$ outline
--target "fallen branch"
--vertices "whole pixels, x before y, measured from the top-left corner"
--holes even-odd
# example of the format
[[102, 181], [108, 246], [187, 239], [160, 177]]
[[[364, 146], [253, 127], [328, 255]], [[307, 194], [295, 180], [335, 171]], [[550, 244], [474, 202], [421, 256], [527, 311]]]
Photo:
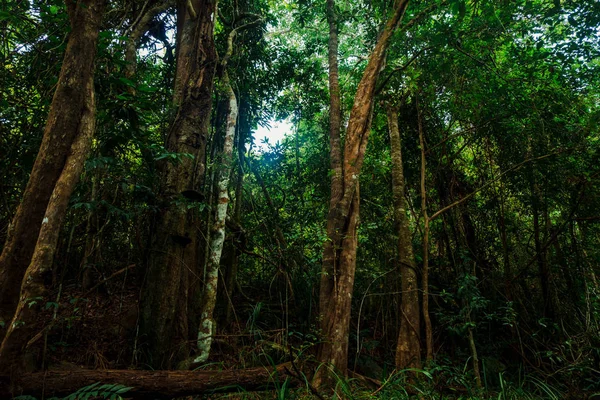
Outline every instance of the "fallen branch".
[[49, 371], [22, 375], [11, 379], [6, 376], [0, 376], [0, 398], [8, 398], [22, 394], [47, 397], [68, 395], [83, 387], [99, 382], [103, 384], [119, 384], [132, 388], [125, 395], [129, 398], [169, 398], [215, 392], [227, 392], [272, 389], [282, 384], [286, 377], [292, 376], [290, 362], [272, 367], [261, 367], [237, 370], [215, 371], [152, 371], [130, 370], [89, 370]]

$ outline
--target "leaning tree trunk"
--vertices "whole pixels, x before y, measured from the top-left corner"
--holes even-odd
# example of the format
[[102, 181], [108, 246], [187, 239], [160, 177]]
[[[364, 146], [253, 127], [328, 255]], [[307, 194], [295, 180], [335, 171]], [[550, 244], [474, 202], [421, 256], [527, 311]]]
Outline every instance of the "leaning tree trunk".
[[406, 212], [407, 206], [404, 194], [405, 188], [401, 147], [401, 140], [398, 122], [398, 111], [392, 106], [388, 104], [387, 109], [388, 126], [391, 145], [392, 171], [392, 190], [394, 206], [395, 230], [398, 235], [398, 261], [400, 269], [402, 298], [401, 307], [401, 322], [396, 352], [395, 364], [398, 370], [409, 368], [421, 368], [420, 343], [420, 312], [417, 273], [414, 259], [411, 236]]
[[[26, 270], [30, 264], [45, 213], [56, 183], [62, 173], [73, 142], [81, 130], [82, 119], [87, 111], [86, 98], [89, 94], [87, 88], [93, 74], [98, 35], [103, 13], [105, 0], [66, 1], [72, 29], [70, 33], [59, 78], [50, 108], [41, 145], [21, 202], [9, 227], [7, 238], [0, 259], [0, 322], [11, 321], [19, 300], [19, 288]], [[6, 330], [2, 329], [0, 333], [0, 341], [4, 336]]]
[[247, 109], [244, 105], [244, 101], [240, 100], [240, 114], [238, 127], [237, 150], [237, 172], [235, 190], [235, 204], [232, 217], [232, 244], [224, 275], [224, 290], [222, 295], [224, 306], [224, 321], [226, 325], [230, 324], [232, 315], [235, 311], [233, 307], [233, 298], [236, 288], [237, 277], [239, 266], [239, 259], [245, 246], [245, 232], [241, 225], [242, 219], [243, 192], [245, 148], [244, 145], [249, 123]]
[[151, 363], [154, 367], [173, 365], [178, 360], [188, 355], [188, 314], [189, 294], [196, 292], [195, 287], [201, 283], [197, 278], [200, 274], [198, 256], [198, 208], [186, 207], [204, 199], [200, 192], [205, 169], [205, 152], [212, 106], [213, 81], [217, 59], [213, 33], [217, 2], [210, 0], [181, 1], [178, 4], [177, 61], [174, 101], [178, 108], [177, 115], [168, 134], [166, 145], [168, 151], [179, 154], [177, 161], [164, 163], [161, 195], [165, 203], [154, 234], [152, 251], [149, 257], [148, 273], [142, 295], [141, 331], [145, 336]]
[[227, 63], [233, 54], [234, 42], [237, 32], [263, 20], [259, 17], [252, 22], [236, 27], [230, 31], [227, 41], [227, 49], [220, 63], [220, 68], [222, 72], [222, 83], [227, 101], [227, 110], [226, 125], [223, 148], [218, 161], [217, 180], [216, 184], [217, 192], [216, 204], [212, 228], [210, 233], [208, 255], [202, 299], [197, 340], [197, 355], [193, 360], [193, 364], [203, 363], [209, 358], [212, 342], [212, 338], [216, 330], [216, 322], [213, 317], [217, 299], [218, 283], [222, 252], [225, 239], [225, 227], [229, 200], [228, 187], [231, 173], [232, 158], [238, 115], [239, 111], [236, 96], [231, 84], [227, 70]]
[[332, 376], [331, 371], [347, 375], [349, 323], [356, 262], [357, 232], [359, 217], [359, 178], [370, 130], [375, 93], [376, 82], [384, 65], [390, 38], [401, 20], [409, 0], [399, 0], [395, 5], [393, 16], [388, 21], [371, 55], [356, 92], [347, 127], [342, 166], [342, 192], [340, 196], [333, 192], [327, 221], [328, 231], [328, 239], [324, 247], [320, 296], [320, 313], [323, 342], [320, 347], [318, 356], [324, 367], [320, 368], [316, 378], [316, 385], [328, 384]]
[[18, 305], [0, 348], [0, 368], [4, 373], [11, 369], [12, 374], [16, 374], [24, 368], [19, 362], [23, 355], [28, 341], [35, 335], [36, 319], [48, 300], [48, 284], [51, 280], [53, 259], [57, 244], [63, 220], [68, 208], [69, 199], [78, 181], [91, 145], [91, 141], [95, 128], [95, 107], [93, 83], [93, 76], [89, 75], [84, 99], [86, 107], [83, 111], [78, 134], [73, 143], [61, 174], [57, 181], [47, 206], [31, 261], [26, 271], [22, 284]]
[[223, 148], [218, 164], [217, 183], [217, 200], [213, 225], [211, 232], [208, 264], [206, 270], [206, 277], [202, 300], [202, 310], [200, 316], [200, 325], [197, 338], [198, 354], [193, 363], [202, 363], [206, 361], [210, 353], [212, 338], [216, 329], [215, 321], [213, 316], [217, 298], [217, 292], [221, 257], [225, 236], [225, 222], [229, 200], [228, 189], [238, 112], [237, 99], [229, 81], [228, 74], [224, 71], [223, 83], [229, 100], [225, 134]]

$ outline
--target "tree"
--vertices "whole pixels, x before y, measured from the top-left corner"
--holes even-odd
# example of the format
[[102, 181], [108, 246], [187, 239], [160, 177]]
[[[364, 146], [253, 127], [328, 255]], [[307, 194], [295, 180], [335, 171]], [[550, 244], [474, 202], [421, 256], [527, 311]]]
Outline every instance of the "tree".
[[[18, 304], [20, 284], [32, 258], [47, 207], [57, 182], [65, 167], [72, 146], [82, 131], [82, 120], [89, 110], [90, 82], [93, 78], [97, 39], [103, 14], [104, 1], [90, 1], [66, 2], [69, 19], [72, 28], [64, 57], [59, 79], [48, 115], [42, 143], [21, 201], [10, 225], [5, 245], [0, 256], [0, 275], [2, 283], [0, 287], [0, 321], [8, 325]], [[7, 331], [1, 330], [0, 339], [4, 337]]]
[[197, 203], [205, 197], [201, 194], [204, 176], [206, 151], [212, 104], [213, 82], [217, 60], [213, 34], [216, 10], [216, 1], [178, 1], [177, 64], [173, 101], [178, 110], [166, 139], [166, 150], [178, 155], [176, 159], [163, 164], [161, 196], [163, 204], [154, 234], [142, 302], [141, 327], [147, 338], [151, 363], [156, 366], [172, 365], [171, 354], [176, 354], [175, 361], [186, 358], [189, 350], [187, 342], [195, 328], [190, 326], [188, 319], [198, 311], [197, 299], [201, 290], [199, 277], [201, 273], [199, 251]]
[[[329, 2], [252, 0], [180, 1], [107, 2], [91, 76], [80, 82], [81, 96], [64, 96], [60, 72], [77, 37], [61, 0], [38, 2], [10, 0], [0, 4], [0, 239], [3, 243], [23, 194], [38, 196], [27, 183], [43, 138], [46, 117], [77, 108], [71, 143], [55, 132], [48, 148], [67, 150], [40, 206], [39, 226], [32, 225], [30, 258], [23, 264], [0, 348], [0, 397], [27, 395], [66, 395], [81, 386], [103, 381], [81, 391], [104, 393], [118, 382], [132, 387], [132, 397], [192, 395], [221, 390], [278, 388], [279, 397], [305, 394], [328, 395], [335, 384], [338, 398], [371, 392], [373, 397], [439, 396], [522, 397], [584, 398], [597, 391], [600, 366], [599, 239], [599, 45], [594, 39], [600, 23], [600, 8], [592, 2], [457, 0], [412, 2], [395, 34], [384, 26], [404, 12], [388, 1]], [[31, 182], [44, 185], [51, 176], [37, 164]], [[317, 386], [304, 384], [315, 368]], [[8, 240], [6, 251], [22, 251]], [[194, 367], [195, 371], [156, 370]]]
[[3, 278], [0, 288], [1, 304], [0, 319], [5, 327], [0, 353], [0, 369], [6, 371], [18, 362], [27, 342], [33, 335], [35, 312], [46, 298], [48, 276], [51, 271], [59, 233], [71, 194], [78, 180], [90, 147], [95, 125], [95, 106], [93, 82], [96, 47], [105, 4], [103, 0], [72, 3], [67, 1], [67, 9], [72, 30], [65, 54], [59, 79], [47, 120], [43, 141], [22, 200], [13, 220], [9, 234], [0, 259], [0, 274]]
[[394, 5], [393, 14], [387, 22], [370, 56], [354, 98], [354, 103], [349, 117], [344, 146], [343, 160], [336, 160], [342, 167], [342, 193], [338, 194], [332, 191], [328, 217], [328, 238], [324, 246], [319, 309], [322, 323], [321, 327], [324, 340], [319, 351], [319, 360], [326, 365], [317, 377], [317, 384], [324, 384], [330, 371], [337, 371], [345, 375], [348, 361], [348, 343], [350, 312], [356, 264], [357, 230], [359, 220], [359, 177], [369, 135], [377, 80], [385, 61], [387, 49], [391, 38], [401, 20], [408, 5], [408, 0], [399, 0]]
[[400, 131], [398, 123], [398, 112], [393, 105], [387, 103], [386, 108], [391, 147], [392, 163], [392, 190], [394, 205], [395, 230], [398, 236], [398, 265], [402, 280], [401, 287], [402, 294], [401, 313], [401, 322], [397, 345], [395, 363], [398, 370], [410, 368], [421, 369], [420, 338], [420, 312], [417, 273], [413, 252], [411, 236], [407, 214], [407, 206], [405, 198], [405, 188], [402, 158], [402, 149]]

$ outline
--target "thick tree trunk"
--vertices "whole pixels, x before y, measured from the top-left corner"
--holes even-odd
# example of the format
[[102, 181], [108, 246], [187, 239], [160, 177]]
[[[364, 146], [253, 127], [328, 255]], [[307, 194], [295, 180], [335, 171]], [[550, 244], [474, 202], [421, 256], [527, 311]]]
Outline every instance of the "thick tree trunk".
[[[103, 14], [104, 0], [82, 0], [77, 2], [67, 2], [72, 28], [65, 52], [60, 74], [45, 127], [42, 143], [21, 202], [9, 227], [7, 238], [0, 259], [0, 321], [7, 323], [12, 319], [19, 300], [19, 289], [26, 270], [30, 263], [36, 244], [43, 218], [56, 183], [62, 173], [73, 142], [81, 130], [82, 119], [87, 110], [86, 99], [89, 94], [87, 87], [93, 74], [98, 35]], [[7, 330], [1, 329], [0, 341]]]
[[217, 184], [217, 203], [210, 241], [210, 251], [202, 300], [202, 310], [200, 316], [200, 323], [197, 340], [198, 354], [194, 361], [196, 363], [204, 363], [209, 357], [213, 336], [216, 330], [216, 325], [213, 316], [217, 298], [217, 292], [222, 250], [225, 238], [225, 223], [229, 201], [228, 189], [238, 112], [237, 99], [229, 81], [228, 75], [225, 70], [223, 81], [229, 102], [223, 149], [218, 163]]
[[349, 323], [356, 262], [357, 232], [359, 217], [359, 177], [369, 136], [375, 93], [376, 82], [384, 65], [390, 38], [401, 20], [409, 0], [399, 0], [395, 5], [393, 15], [388, 21], [371, 55], [356, 92], [347, 127], [342, 166], [342, 191], [339, 195], [333, 189], [327, 223], [328, 239], [324, 247], [324, 251], [319, 305], [323, 342], [320, 347], [318, 357], [324, 366], [320, 368], [315, 380], [316, 385], [328, 384], [331, 376], [330, 370], [345, 376], [347, 372]]
[[168, 151], [181, 154], [176, 162], [168, 162], [164, 164], [162, 196], [165, 202], [154, 236], [152, 252], [149, 256], [148, 272], [142, 298], [141, 330], [147, 340], [150, 363], [155, 367], [172, 365], [188, 355], [188, 307], [190, 294], [196, 293], [195, 287], [201, 283], [196, 277], [201, 275], [198, 258], [198, 217], [196, 208], [189, 209], [178, 200], [186, 199], [189, 204], [201, 200], [200, 189], [205, 169], [205, 152], [211, 113], [213, 84], [217, 56], [215, 50], [213, 33], [217, 2], [210, 0], [178, 1], [177, 66], [174, 100], [179, 110], [169, 132], [166, 145]]
[[395, 230], [398, 235], [398, 261], [401, 274], [401, 289], [402, 293], [401, 314], [401, 322], [395, 358], [396, 366], [398, 370], [409, 368], [421, 368], [420, 341], [420, 311], [417, 274], [414, 258], [410, 231], [406, 211], [407, 207], [404, 195], [405, 189], [401, 147], [401, 140], [398, 122], [398, 111], [392, 106], [388, 104], [387, 109], [388, 128], [390, 136], [392, 165], [392, 189], [394, 206]]
[[120, 384], [133, 389], [122, 395], [127, 398], [153, 399], [158, 398], [172, 398], [216, 392], [229, 392], [241, 390], [253, 390], [273, 388], [276, 383], [282, 384], [285, 379], [290, 376], [291, 364], [287, 363], [273, 367], [260, 367], [240, 370], [220, 371], [146, 371], [124, 370], [86, 370], [48, 371], [32, 374], [26, 374], [16, 377], [12, 381], [6, 376], [0, 376], [0, 397], [4, 398], [24, 394], [47, 397], [68, 395], [79, 389], [98, 382], [105, 384]]
[[93, 83], [93, 76], [89, 75], [84, 99], [86, 107], [83, 111], [79, 128], [79, 134], [74, 140], [61, 175], [57, 181], [47, 206], [31, 261], [26, 271], [21, 287], [20, 299], [18, 305], [0, 348], [0, 370], [18, 374], [23, 368], [19, 363], [28, 342], [35, 334], [36, 318], [40, 311], [49, 299], [48, 294], [48, 286], [51, 281], [52, 267], [54, 255], [63, 220], [68, 208], [69, 200], [81, 173], [91, 145], [91, 141], [95, 128], [95, 107]]

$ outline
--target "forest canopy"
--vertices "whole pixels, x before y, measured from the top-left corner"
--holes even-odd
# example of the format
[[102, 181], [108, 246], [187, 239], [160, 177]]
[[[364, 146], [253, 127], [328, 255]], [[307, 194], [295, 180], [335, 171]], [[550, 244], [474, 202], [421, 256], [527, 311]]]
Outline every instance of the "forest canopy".
[[590, 399], [600, 396], [600, 211], [600, 3], [593, 0], [144, 0], [5, 0], [0, 9], [0, 397], [171, 398], [240, 391], [243, 398], [307, 398]]

